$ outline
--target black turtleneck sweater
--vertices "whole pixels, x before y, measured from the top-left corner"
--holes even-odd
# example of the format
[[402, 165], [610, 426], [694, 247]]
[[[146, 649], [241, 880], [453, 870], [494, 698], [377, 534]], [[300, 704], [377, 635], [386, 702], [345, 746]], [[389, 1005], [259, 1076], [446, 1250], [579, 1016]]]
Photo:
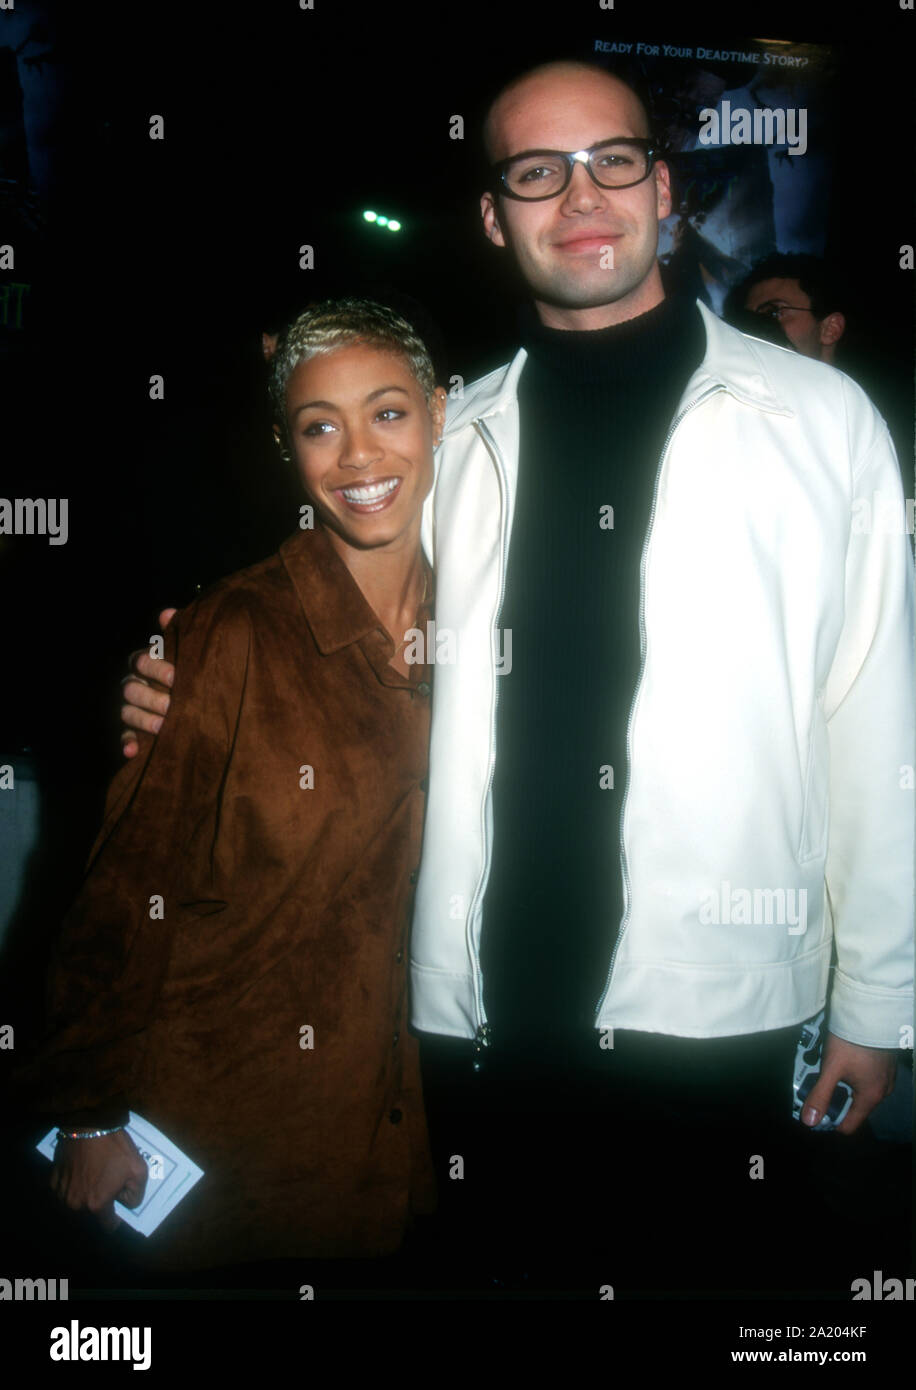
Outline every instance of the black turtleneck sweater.
[[605, 984], [623, 908], [619, 834], [627, 767], [626, 727], [639, 672], [640, 564], [662, 448], [683, 389], [705, 353], [705, 329], [692, 300], [667, 299], [648, 313], [610, 329], [583, 332], [546, 329], [530, 311], [523, 322], [523, 344], [530, 355], [519, 380], [521, 434], [518, 490], [500, 629], [512, 631], [512, 672], [498, 677], [493, 863], [484, 904], [482, 953], [487, 1011], [497, 1048], [594, 1041], [594, 1011]]

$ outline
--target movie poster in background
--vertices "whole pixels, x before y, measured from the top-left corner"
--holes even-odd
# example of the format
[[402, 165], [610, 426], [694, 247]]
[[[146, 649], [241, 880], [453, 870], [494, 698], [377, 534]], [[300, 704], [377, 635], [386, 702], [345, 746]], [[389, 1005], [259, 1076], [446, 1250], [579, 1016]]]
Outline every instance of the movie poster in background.
[[[640, 77], [651, 95], [657, 133], [673, 176], [674, 210], [660, 227], [659, 254], [668, 284], [692, 293], [721, 315], [726, 293], [759, 261], [773, 252], [825, 255], [832, 168], [831, 116], [836, 66], [828, 46], [774, 41], [716, 41], [715, 35], [698, 44], [597, 39], [592, 52], [605, 57], [612, 72], [622, 62]], [[757, 115], [761, 110], [773, 113], [765, 125]]]

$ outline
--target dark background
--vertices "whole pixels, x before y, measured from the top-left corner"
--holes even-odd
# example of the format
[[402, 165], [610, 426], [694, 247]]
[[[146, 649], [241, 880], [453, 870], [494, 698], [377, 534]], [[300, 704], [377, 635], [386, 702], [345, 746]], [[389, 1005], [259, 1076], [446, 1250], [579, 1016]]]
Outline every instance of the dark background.
[[[105, 784], [118, 763], [118, 683], [131, 648], [147, 644], [160, 605], [183, 605], [199, 586], [270, 553], [297, 525], [300, 491], [272, 448], [259, 334], [310, 300], [349, 291], [397, 294], [417, 303], [443, 381], [457, 372], [467, 381], [502, 362], [514, 348], [514, 284], [504, 261], [478, 230], [475, 120], [486, 97], [514, 71], [557, 56], [588, 56], [596, 37], [742, 49], [753, 34], [830, 45], [836, 58], [835, 169], [826, 255], [843, 272], [851, 312], [883, 373], [912, 396], [913, 273], [900, 271], [898, 246], [913, 239], [912, 58], [916, 16], [889, 2], [843, 21], [830, 5], [669, 6], [621, 1], [609, 12], [592, 3], [419, 5], [319, 0], [304, 13], [294, 0], [230, 6], [60, 6], [19, 1], [48, 25], [44, 45], [56, 95], [48, 137], [49, 176], [40, 227], [0, 226], [0, 243], [17, 240], [16, 279], [31, 283], [23, 329], [0, 337], [0, 492], [4, 497], [69, 497], [69, 541], [54, 548], [42, 537], [0, 537], [2, 668], [0, 690], [0, 763], [29, 752], [43, 792], [42, 841], [0, 965], [0, 1021], [16, 1024], [17, 1052], [34, 1027], [47, 941], [72, 895], [100, 816]], [[404, 229], [393, 235], [361, 221], [366, 206], [399, 218]], [[149, 400], [151, 374], [165, 376], [165, 400]], [[297, 268], [302, 243], [314, 246], [315, 270]], [[449, 139], [449, 118], [465, 116], [465, 141]], [[154, 113], [165, 118], [165, 140], [147, 138]]]

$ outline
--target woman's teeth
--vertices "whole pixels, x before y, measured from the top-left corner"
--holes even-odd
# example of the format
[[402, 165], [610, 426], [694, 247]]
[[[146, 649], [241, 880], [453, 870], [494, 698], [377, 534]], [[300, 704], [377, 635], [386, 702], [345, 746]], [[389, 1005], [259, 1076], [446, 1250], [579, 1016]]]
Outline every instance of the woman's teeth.
[[398, 486], [400, 479], [395, 478], [359, 487], [341, 489], [343, 495], [348, 502], [359, 504], [376, 501], [389, 494]]

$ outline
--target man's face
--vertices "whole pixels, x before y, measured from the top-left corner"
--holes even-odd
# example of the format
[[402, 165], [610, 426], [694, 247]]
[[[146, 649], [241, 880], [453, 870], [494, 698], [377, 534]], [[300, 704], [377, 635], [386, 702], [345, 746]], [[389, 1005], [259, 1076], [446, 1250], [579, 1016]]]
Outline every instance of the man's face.
[[[623, 321], [654, 307], [664, 296], [656, 259], [659, 222], [671, 209], [668, 169], [660, 163], [642, 183], [623, 189], [602, 189], [593, 182], [584, 166], [577, 164], [566, 192], [540, 203], [519, 201], [490, 192], [482, 196], [481, 207], [486, 235], [499, 247], [511, 247], [544, 323], [563, 328], [596, 328]], [[560, 69], [534, 75], [502, 96], [492, 110], [488, 129], [490, 157], [494, 163], [530, 149], [549, 149], [572, 152], [615, 138], [644, 138], [648, 133], [640, 105], [629, 90], [604, 74]]]
[[802, 289], [797, 279], [771, 278], [755, 284], [748, 293], [745, 302], [745, 308], [753, 312], [772, 310], [779, 323], [781, 329], [796, 350], [803, 355], [822, 360], [821, 323], [812, 312], [810, 298]]

